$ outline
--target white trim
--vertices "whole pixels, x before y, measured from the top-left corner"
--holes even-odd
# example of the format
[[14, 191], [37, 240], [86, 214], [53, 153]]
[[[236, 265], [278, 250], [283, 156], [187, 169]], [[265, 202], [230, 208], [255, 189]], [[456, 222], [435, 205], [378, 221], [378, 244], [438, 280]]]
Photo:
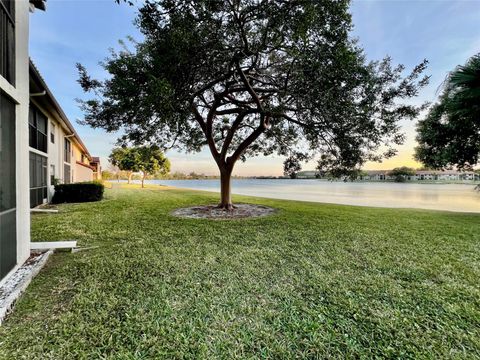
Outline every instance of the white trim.
[[19, 92], [16, 87], [15, 87], [8, 82], [4, 77], [0, 75], [0, 89], [4, 92], [14, 101], [16, 105], [20, 104], [19, 98], [20, 98]]
[[77, 241], [53, 241], [51, 242], [31, 242], [30, 244], [30, 248], [32, 251], [35, 250], [43, 250], [64, 249], [72, 249], [77, 247]]
[[33, 148], [29, 146], [29, 151], [38, 155], [43, 156], [48, 158], [48, 152], [44, 152], [37, 149]]

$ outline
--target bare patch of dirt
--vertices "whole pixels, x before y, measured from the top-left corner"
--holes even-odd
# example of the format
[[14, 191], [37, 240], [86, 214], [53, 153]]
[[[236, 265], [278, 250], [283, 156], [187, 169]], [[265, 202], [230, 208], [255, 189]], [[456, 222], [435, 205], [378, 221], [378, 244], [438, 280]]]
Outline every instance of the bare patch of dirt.
[[172, 215], [183, 218], [206, 219], [222, 220], [237, 219], [249, 218], [264, 217], [272, 214], [276, 212], [276, 210], [266, 206], [250, 204], [235, 204], [235, 209], [227, 211], [219, 208], [215, 205], [193, 206], [195, 207], [181, 208], [172, 212]]

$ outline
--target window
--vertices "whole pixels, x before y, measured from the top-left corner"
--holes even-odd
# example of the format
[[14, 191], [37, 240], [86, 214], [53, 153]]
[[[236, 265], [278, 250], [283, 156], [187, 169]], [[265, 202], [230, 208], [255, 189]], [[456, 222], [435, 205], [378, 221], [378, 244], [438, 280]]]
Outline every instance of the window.
[[32, 152], [30, 152], [30, 194], [30, 205], [32, 208], [41, 204], [47, 199], [47, 158]]
[[16, 159], [15, 148], [15, 105], [10, 99], [0, 92], [0, 280], [16, 265], [16, 250], [17, 246], [16, 241], [16, 192], [15, 163]]
[[6, 79], [10, 84], [15, 85], [15, 12], [14, 14], [15, 6], [15, 0], [0, 0], [0, 75]]
[[29, 114], [29, 145], [33, 148], [46, 153], [47, 151], [47, 118], [38, 108], [31, 104]]
[[70, 163], [71, 161], [71, 142], [67, 139], [65, 139], [64, 148], [64, 162], [66, 162]]
[[53, 145], [55, 142], [55, 130], [56, 128], [54, 123], [50, 123], [50, 140]]
[[70, 165], [66, 164], [64, 164], [64, 183], [67, 184], [71, 183], [71, 181], [70, 176], [71, 178], [70, 169]]
[[81, 162], [84, 163], [85, 163], [85, 155], [83, 154], [81, 154]]
[[52, 164], [50, 166], [50, 185], [55, 185], [56, 180], [55, 179], [55, 166], [56, 165]]
[[0, 92], [0, 214], [8, 210], [14, 209], [16, 206], [16, 183], [15, 178], [16, 174], [15, 157], [15, 105], [10, 99]]

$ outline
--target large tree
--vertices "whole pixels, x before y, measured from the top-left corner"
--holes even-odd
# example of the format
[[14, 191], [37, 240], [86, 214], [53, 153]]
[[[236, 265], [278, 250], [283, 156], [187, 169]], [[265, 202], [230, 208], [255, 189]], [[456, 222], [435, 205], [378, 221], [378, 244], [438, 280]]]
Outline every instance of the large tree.
[[282, 156], [309, 159], [319, 153], [328, 159], [329, 166], [345, 169], [358, 168], [367, 160], [376, 160], [395, 154], [394, 146], [404, 141], [398, 122], [402, 119], [416, 117], [421, 107], [410, 105], [404, 101], [415, 96], [429, 79], [421, 76], [426, 66], [426, 60], [403, 77], [404, 66], [392, 66], [390, 59], [367, 63], [361, 48], [348, 36], [352, 27], [348, 0], [288, 0], [147, 0], [140, 9], [136, 23], [143, 35], [143, 40], [114, 53], [102, 63], [110, 77], [102, 81], [90, 78], [84, 67], [79, 64], [80, 83], [85, 91], [95, 93], [95, 97], [82, 103], [85, 114], [85, 123], [111, 131], [123, 130], [122, 142], [141, 144], [152, 142], [164, 148], [175, 148], [199, 152], [204, 146], [208, 147], [219, 169], [221, 180], [221, 208], [232, 209], [230, 179], [236, 161], [260, 154], [267, 155], [276, 153]]
[[438, 102], [430, 110], [426, 117], [420, 121], [417, 127], [417, 140], [419, 144], [416, 150], [416, 159], [428, 166], [434, 168], [446, 168], [455, 166], [461, 169], [470, 169], [479, 162], [480, 152], [480, 53], [471, 58], [464, 66], [459, 66], [450, 73], [444, 84], [444, 88]]
[[138, 167], [138, 155], [135, 151], [134, 153], [131, 148], [123, 147], [119, 147], [112, 149], [111, 153], [109, 156], [109, 161], [113, 166], [117, 167], [121, 171], [125, 171], [127, 174], [127, 183], [130, 184], [131, 179], [133, 172], [136, 172], [140, 171]]
[[158, 146], [152, 145], [154, 146], [118, 147], [113, 149], [109, 157], [109, 160], [112, 165], [117, 167], [122, 171], [127, 171], [128, 183], [129, 185], [134, 172], [141, 172], [142, 176], [141, 180], [142, 188], [144, 187], [144, 181], [147, 175], [157, 174], [166, 175], [170, 170], [170, 163]]
[[142, 176], [141, 185], [144, 189], [144, 181], [146, 176], [154, 174], [165, 175], [169, 173], [170, 169], [170, 163], [163, 153], [158, 147], [154, 146], [140, 146], [132, 149], [139, 155], [137, 156], [138, 162], [138, 169], [142, 172]]

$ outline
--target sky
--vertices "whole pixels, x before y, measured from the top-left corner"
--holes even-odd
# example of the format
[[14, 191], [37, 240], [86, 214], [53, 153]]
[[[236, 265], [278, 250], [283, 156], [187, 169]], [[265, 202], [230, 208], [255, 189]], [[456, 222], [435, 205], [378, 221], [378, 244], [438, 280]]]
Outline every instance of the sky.
[[[47, 12], [37, 11], [31, 15], [30, 30], [30, 56], [39, 69], [50, 88], [92, 155], [101, 157], [103, 167], [108, 168], [107, 159], [118, 135], [75, 123], [83, 116], [76, 99], [85, 97], [77, 81], [76, 62], [83, 63], [93, 77], [102, 78], [105, 74], [98, 63], [108, 56], [110, 48], [119, 48], [118, 40], [130, 36], [141, 38], [133, 23], [136, 8], [117, 4], [112, 0], [47, 0]], [[449, 71], [480, 51], [480, 0], [415, 0], [353, 0], [351, 10], [354, 27], [352, 34], [364, 49], [369, 60], [378, 60], [389, 54], [395, 63], [403, 63], [409, 70], [424, 59], [430, 60], [426, 74], [431, 75], [430, 85], [422, 90], [415, 102], [435, 102], [438, 96], [439, 87]], [[217, 174], [216, 166], [208, 150], [195, 154], [187, 154], [171, 151], [167, 153], [172, 165], [172, 171]], [[399, 166], [421, 167], [412, 158], [415, 145], [415, 122], [402, 122], [402, 127], [407, 137], [406, 143], [398, 148], [398, 155], [381, 163], [367, 163], [364, 169], [389, 169]], [[234, 174], [243, 176], [264, 175], [281, 175], [283, 170], [283, 157], [256, 157], [236, 165]], [[315, 169], [315, 162], [303, 165], [303, 170]]]

